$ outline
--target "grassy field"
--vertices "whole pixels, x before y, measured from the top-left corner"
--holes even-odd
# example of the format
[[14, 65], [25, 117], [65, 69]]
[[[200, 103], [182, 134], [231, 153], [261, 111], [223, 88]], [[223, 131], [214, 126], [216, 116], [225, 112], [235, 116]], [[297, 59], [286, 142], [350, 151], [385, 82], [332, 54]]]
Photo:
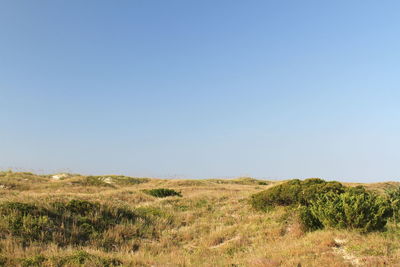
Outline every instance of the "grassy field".
[[[0, 172], [0, 265], [7, 266], [400, 266], [400, 231], [390, 222], [386, 231], [364, 234], [342, 230], [320, 230], [312, 232], [305, 232], [291, 209], [279, 207], [268, 213], [259, 212], [252, 209], [248, 202], [249, 196], [273, 186], [280, 182], [262, 181], [249, 178], [194, 180], [175, 180], [135, 178], [121, 176], [37, 175], [28, 173]], [[179, 192], [183, 195], [160, 198], [149, 195], [147, 189], [166, 188]], [[381, 193], [386, 188], [396, 185], [393, 181], [388, 183], [364, 184], [367, 188]]]

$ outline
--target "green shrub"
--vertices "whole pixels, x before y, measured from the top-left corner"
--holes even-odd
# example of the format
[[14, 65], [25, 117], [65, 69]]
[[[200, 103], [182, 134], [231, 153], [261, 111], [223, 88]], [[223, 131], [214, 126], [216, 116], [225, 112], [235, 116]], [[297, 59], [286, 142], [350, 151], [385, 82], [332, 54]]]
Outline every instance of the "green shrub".
[[316, 230], [324, 228], [323, 227], [323, 225], [320, 220], [311, 213], [310, 208], [306, 207], [307, 206], [303, 206], [299, 208], [299, 214], [300, 220], [304, 228], [304, 230], [308, 231], [312, 231]]
[[181, 193], [174, 190], [173, 189], [157, 188], [158, 189], [143, 190], [145, 193], [155, 197], [162, 198], [172, 196], [177, 196], [182, 197]]
[[[313, 230], [320, 229], [324, 227], [344, 229], [343, 228], [360, 230], [362, 232], [378, 231], [384, 229], [388, 219], [392, 213], [392, 207], [396, 201], [389, 202], [384, 198], [373, 193], [367, 191], [361, 186], [347, 188], [337, 182], [328, 182], [315, 178], [303, 180], [292, 180], [256, 194], [251, 197], [250, 202], [255, 209], [266, 211], [276, 206], [284, 206], [297, 205], [300, 219], [307, 230]], [[392, 199], [396, 199], [396, 193], [392, 193]]]
[[391, 215], [391, 209], [385, 199], [373, 193], [368, 192], [360, 188], [351, 188], [344, 193], [340, 194], [333, 192], [329, 192], [323, 195], [319, 195], [317, 199], [311, 202], [309, 206], [305, 208], [308, 211], [303, 211], [303, 215], [302, 219], [305, 226], [310, 229], [314, 229], [318, 222], [319, 221], [323, 227], [343, 229], [344, 228], [358, 230], [362, 232], [366, 232], [383, 230], [386, 224], [388, 219]]
[[251, 205], [256, 209], [265, 211], [269, 210], [275, 206], [307, 205], [319, 195], [329, 192], [341, 193], [344, 192], [344, 186], [337, 182], [327, 182], [321, 179], [316, 178], [312, 178], [301, 181], [297, 179], [291, 180], [253, 195], [250, 200]]
[[396, 227], [397, 227], [397, 223], [399, 222], [400, 216], [400, 186], [398, 186], [398, 187], [387, 190], [386, 191], [387, 198], [390, 206], [392, 210], [393, 214], [392, 218], [394, 222]]
[[270, 209], [275, 206], [280, 206], [278, 205], [286, 206], [298, 203], [299, 195], [301, 191], [301, 184], [300, 180], [292, 180], [282, 184], [278, 185], [256, 194], [252, 195], [250, 201], [252, 206], [256, 209], [265, 211]]
[[345, 192], [345, 188], [341, 183], [333, 181], [331, 182], [326, 182], [323, 180], [316, 178], [310, 178], [312, 179], [307, 179], [303, 181], [301, 185], [302, 189], [301, 193], [299, 196], [299, 200], [300, 204], [305, 205], [309, 205], [311, 201], [315, 200], [319, 195], [325, 194], [329, 192], [332, 192], [336, 194], [340, 194]]

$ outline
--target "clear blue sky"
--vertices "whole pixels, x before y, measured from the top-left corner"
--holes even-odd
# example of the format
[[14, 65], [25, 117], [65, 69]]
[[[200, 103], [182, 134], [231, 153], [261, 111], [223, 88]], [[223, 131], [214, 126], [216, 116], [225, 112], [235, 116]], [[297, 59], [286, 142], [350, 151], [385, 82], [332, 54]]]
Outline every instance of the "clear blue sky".
[[193, 178], [247, 176], [270, 178], [294, 178], [317, 177], [347, 181], [368, 181], [397, 180], [400, 174], [400, 1], [285, 1], [171, 0], [103, 1], [7, 0], [0, 3], [0, 167], [49, 172], [64, 171], [97, 174], [115, 173], [137, 176], [180, 177]]

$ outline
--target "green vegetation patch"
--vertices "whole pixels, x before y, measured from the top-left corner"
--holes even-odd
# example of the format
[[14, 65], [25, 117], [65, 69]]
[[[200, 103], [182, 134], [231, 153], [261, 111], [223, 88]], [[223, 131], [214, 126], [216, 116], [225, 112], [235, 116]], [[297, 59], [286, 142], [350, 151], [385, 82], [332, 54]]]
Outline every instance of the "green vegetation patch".
[[297, 179], [291, 180], [282, 184], [275, 186], [251, 196], [250, 203], [256, 209], [266, 211], [276, 206], [304, 205], [308, 205], [313, 200], [317, 198], [319, 194], [324, 194], [329, 192], [342, 193], [345, 191], [345, 187], [339, 182], [327, 182], [321, 179], [315, 178], [311, 178], [303, 181]]
[[83, 200], [73, 200], [66, 202], [54, 201], [45, 206], [28, 203], [14, 202], [7, 202], [0, 204], [0, 229], [4, 236], [11, 235], [20, 238], [23, 244], [27, 245], [32, 242], [37, 241], [46, 243], [52, 242], [62, 246], [69, 245], [85, 245], [91, 241], [95, 241], [101, 238], [102, 234], [115, 226], [120, 225], [128, 227], [132, 225], [140, 226], [126, 238], [134, 238], [139, 236], [143, 233], [148, 232], [146, 228], [151, 226], [152, 222], [149, 217], [127, 208], [123, 207], [113, 207]]
[[400, 219], [400, 186], [396, 186], [398, 187], [391, 188], [386, 190], [386, 193], [389, 204], [392, 210], [393, 214], [392, 218], [396, 228]]
[[267, 211], [276, 206], [289, 206], [296, 207], [303, 226], [308, 230], [314, 230], [324, 228], [352, 229], [362, 232], [380, 231], [385, 229], [388, 219], [393, 213], [393, 209], [388, 199], [373, 192], [367, 191], [362, 186], [354, 187], [346, 187], [337, 182], [327, 182], [321, 179], [315, 178], [302, 181], [298, 180], [292, 180], [258, 193], [251, 196], [250, 202], [253, 207], [258, 210]]
[[153, 189], [143, 190], [145, 193], [155, 197], [162, 198], [172, 196], [177, 196], [182, 197], [182, 195], [181, 193], [176, 191], [172, 189], [160, 188], [156, 188], [158, 189]]
[[[311, 203], [303, 212], [302, 216], [304, 225], [311, 229], [316, 229], [319, 223], [323, 227], [343, 229], [345, 228], [364, 232], [379, 231], [384, 229], [388, 220], [392, 213], [389, 203], [385, 199], [385, 198], [360, 188], [350, 188], [341, 194], [333, 192], [319, 195], [317, 199], [311, 202]], [[305, 211], [307, 215], [304, 214]]]
[[103, 187], [116, 187], [109, 182], [107, 181], [102, 177], [100, 176], [87, 176], [85, 177], [78, 177], [80, 178], [76, 180], [71, 182], [74, 185], [86, 186]]
[[115, 188], [115, 185], [124, 186], [135, 185], [148, 182], [150, 180], [147, 178], [138, 178], [123, 176], [117, 176], [114, 175], [110, 176], [88, 176], [80, 177], [71, 182], [74, 185], [88, 186], [101, 187], [108, 187]]
[[135, 185], [149, 182], [151, 180], [148, 178], [140, 178], [124, 176], [110, 176], [107, 178], [110, 178], [113, 183], [123, 186], [126, 185]]

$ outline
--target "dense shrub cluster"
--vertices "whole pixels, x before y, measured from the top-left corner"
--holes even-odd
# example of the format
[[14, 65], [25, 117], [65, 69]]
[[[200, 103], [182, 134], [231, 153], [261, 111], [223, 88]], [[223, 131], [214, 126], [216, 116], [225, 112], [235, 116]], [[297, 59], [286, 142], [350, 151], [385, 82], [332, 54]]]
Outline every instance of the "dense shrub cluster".
[[[81, 200], [72, 200], [68, 202], [63, 202], [57, 201], [50, 203], [46, 206], [39, 206], [35, 204], [16, 202], [7, 202], [0, 204], [0, 229], [3, 236], [8, 234], [20, 238], [24, 245], [34, 241], [47, 242], [53, 242], [61, 246], [75, 244], [83, 245], [98, 238], [106, 231], [117, 225], [133, 225], [138, 223], [144, 227], [152, 224], [148, 217], [139, 212], [121, 207], [111, 207], [92, 202]], [[141, 234], [138, 228], [136, 231], [132, 233], [132, 238]]]
[[143, 190], [145, 193], [155, 197], [162, 198], [172, 196], [177, 196], [182, 197], [181, 193], [176, 191], [172, 189], [160, 188], [156, 188], [158, 189]]
[[284, 206], [295, 205], [299, 208], [300, 218], [306, 229], [310, 230], [314, 230], [326, 227], [344, 229], [342, 228], [356, 229], [362, 232], [378, 231], [384, 229], [388, 219], [392, 214], [392, 209], [388, 201], [383, 197], [367, 191], [362, 187], [347, 188], [337, 182], [327, 182], [320, 179], [308, 179], [304, 181], [296, 180], [292, 180], [277, 186], [261, 192], [252, 196], [251, 201], [252, 206], [256, 209], [266, 211], [276, 206]]
[[386, 191], [387, 197], [388, 197], [388, 201], [393, 212], [393, 220], [395, 224], [396, 228], [400, 218], [400, 186], [399, 186], [395, 188], [392, 188]]
[[341, 194], [330, 192], [324, 195], [321, 195], [306, 208], [308, 214], [302, 214], [303, 222], [306, 227], [313, 230], [319, 226], [342, 229], [344, 228], [361, 230], [363, 232], [378, 231], [384, 229], [388, 219], [391, 215], [391, 211], [390, 206], [384, 198], [363, 190], [352, 190], [350, 189]]
[[301, 181], [297, 179], [289, 181], [253, 195], [250, 200], [253, 207], [257, 209], [266, 211], [276, 206], [303, 205], [307, 205], [320, 194], [324, 194], [329, 192], [342, 193], [345, 189], [343, 185], [337, 182], [327, 182], [321, 179], [316, 178], [312, 178]]

